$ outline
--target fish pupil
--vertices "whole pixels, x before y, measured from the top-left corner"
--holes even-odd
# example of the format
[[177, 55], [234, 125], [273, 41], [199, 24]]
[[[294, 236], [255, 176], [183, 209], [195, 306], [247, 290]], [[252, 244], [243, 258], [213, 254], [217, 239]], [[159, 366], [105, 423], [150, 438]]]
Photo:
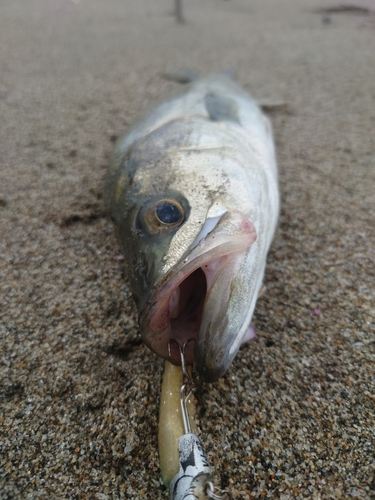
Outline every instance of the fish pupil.
[[181, 213], [179, 207], [172, 203], [168, 202], [162, 202], [157, 205], [156, 210], [156, 214], [158, 218], [162, 223], [169, 224], [173, 224], [179, 222], [181, 218]]

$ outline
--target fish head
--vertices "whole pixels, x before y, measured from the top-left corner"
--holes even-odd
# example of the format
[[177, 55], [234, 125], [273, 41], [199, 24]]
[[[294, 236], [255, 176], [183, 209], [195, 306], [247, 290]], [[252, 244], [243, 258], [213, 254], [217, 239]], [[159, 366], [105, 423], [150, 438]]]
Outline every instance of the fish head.
[[145, 308], [139, 318], [145, 341], [159, 355], [178, 363], [180, 354], [174, 343], [169, 346], [165, 339], [173, 339], [181, 346], [188, 342], [185, 356], [188, 363], [194, 363], [196, 369], [205, 381], [215, 381], [225, 373], [237, 352], [250, 321], [249, 313], [251, 302], [248, 292], [249, 278], [245, 271], [246, 264], [249, 254], [257, 236], [254, 226], [241, 212], [233, 210], [214, 218], [207, 218], [201, 233], [205, 233], [210, 229], [202, 238], [168, 274], [155, 290], [149, 309]]
[[[113, 193], [108, 199], [109, 210], [115, 221], [119, 241], [125, 256], [125, 263], [132, 291], [139, 310], [139, 322], [143, 340], [156, 354], [176, 364], [180, 364], [180, 353], [172, 339], [182, 346], [188, 341], [185, 353], [187, 363], [192, 364], [205, 381], [214, 381], [225, 373], [237, 352], [250, 321], [255, 302], [254, 291], [258, 284], [257, 273], [252, 273], [257, 254], [256, 249], [257, 232], [253, 223], [241, 209], [241, 203], [228, 196], [228, 192], [236, 193], [240, 199], [243, 180], [237, 176], [234, 181], [225, 174], [228, 155], [218, 153], [215, 148], [204, 151], [185, 146], [189, 132], [183, 122], [165, 125], [171, 130], [158, 129], [145, 138], [135, 141], [125, 154], [121, 153], [119, 161], [114, 154], [113, 162], [122, 162], [121, 168], [112, 168], [107, 179], [107, 192]], [[201, 168], [208, 163], [212, 168]]]

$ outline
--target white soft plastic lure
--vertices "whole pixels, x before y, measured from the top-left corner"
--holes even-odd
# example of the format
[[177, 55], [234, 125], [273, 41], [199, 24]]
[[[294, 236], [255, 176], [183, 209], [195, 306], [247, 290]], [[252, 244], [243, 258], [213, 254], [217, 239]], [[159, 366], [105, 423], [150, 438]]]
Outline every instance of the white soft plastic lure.
[[242, 341], [252, 336], [251, 320], [263, 278], [267, 255], [277, 222], [279, 202], [277, 170], [271, 124], [253, 99], [230, 79], [222, 75], [213, 75], [191, 83], [181, 93], [164, 102], [143, 118], [116, 146], [107, 175], [106, 192], [107, 203], [116, 227], [133, 293], [138, 306], [141, 332], [144, 341], [155, 353], [176, 363], [180, 361], [178, 350], [168, 351], [168, 342], [173, 338], [182, 346], [187, 339], [194, 339], [186, 353], [187, 363], [194, 363], [196, 369], [205, 380], [212, 381], [224, 374], [237, 352]]

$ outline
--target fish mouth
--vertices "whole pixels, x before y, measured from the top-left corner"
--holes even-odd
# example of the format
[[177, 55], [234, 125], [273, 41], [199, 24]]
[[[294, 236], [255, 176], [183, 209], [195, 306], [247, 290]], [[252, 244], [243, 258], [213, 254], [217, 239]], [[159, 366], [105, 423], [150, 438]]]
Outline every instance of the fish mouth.
[[[181, 364], [180, 352], [176, 343], [182, 346], [186, 343], [185, 358], [188, 364], [199, 361], [200, 365], [207, 364], [207, 345], [208, 341], [201, 327], [210, 323], [208, 302], [220, 301], [219, 307], [222, 312], [228, 307], [230, 293], [219, 293], [220, 287], [215, 286], [219, 279], [230, 289], [232, 281], [238, 271], [247, 252], [256, 239], [256, 231], [252, 223], [239, 211], [231, 211], [226, 213], [215, 221], [208, 224], [211, 230], [206, 235], [207, 229], [203, 228], [200, 234], [193, 244], [187, 256], [171, 270], [161, 284], [156, 288], [151, 301], [151, 305], [146, 314], [141, 314], [140, 323], [145, 343], [157, 354], [175, 364]], [[207, 371], [207, 366], [196, 366], [199, 373]], [[216, 348], [229, 349], [224, 340], [223, 346], [217, 345]], [[216, 362], [211, 359], [208, 363], [211, 367]], [[223, 324], [227, 320], [223, 314]], [[224, 330], [227, 325], [222, 324]], [[217, 335], [215, 342], [219, 342]]]

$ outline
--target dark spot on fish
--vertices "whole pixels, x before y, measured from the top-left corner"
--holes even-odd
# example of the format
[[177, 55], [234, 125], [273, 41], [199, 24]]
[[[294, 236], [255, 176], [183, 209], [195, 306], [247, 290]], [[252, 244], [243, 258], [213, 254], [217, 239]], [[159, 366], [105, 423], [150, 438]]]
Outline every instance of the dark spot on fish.
[[7, 202], [4, 198], [0, 198], [0, 207], [3, 208], [7, 206]]
[[265, 340], [265, 345], [266, 347], [270, 347], [274, 345], [276, 343], [272, 340], [269, 339]]
[[208, 113], [209, 117], [212, 121], [232, 121], [240, 124], [238, 113], [238, 106], [236, 102], [232, 99], [227, 97], [213, 94], [207, 94], [204, 99], [205, 106]]

